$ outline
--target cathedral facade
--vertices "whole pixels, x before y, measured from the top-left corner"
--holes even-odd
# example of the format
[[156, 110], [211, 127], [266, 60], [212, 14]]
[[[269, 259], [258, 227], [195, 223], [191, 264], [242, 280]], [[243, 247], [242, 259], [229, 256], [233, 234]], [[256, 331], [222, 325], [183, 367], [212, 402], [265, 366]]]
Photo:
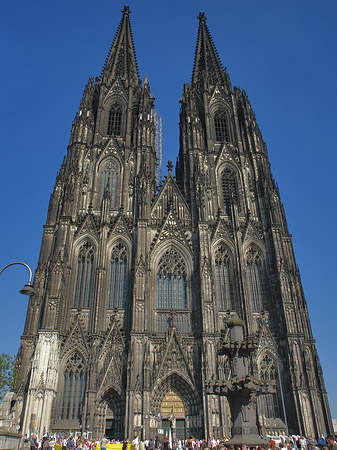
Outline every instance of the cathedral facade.
[[191, 84], [185, 84], [181, 101], [179, 155], [174, 177], [170, 161], [164, 182], [158, 183], [158, 162], [156, 116], [148, 79], [141, 81], [139, 77], [127, 5], [100, 77], [90, 78], [72, 126], [67, 156], [59, 171], [50, 201], [34, 283], [35, 295], [30, 298], [18, 361], [21, 378], [17, 385], [16, 406], [23, 434], [35, 432], [84, 432], [95, 437], [152, 437], [168, 429], [179, 439], [191, 434], [198, 437], [231, 435], [231, 416], [226, 398], [205, 393], [208, 381], [231, 377], [227, 356], [219, 353], [220, 342], [228, 332], [227, 322], [235, 311], [245, 323], [245, 335], [258, 343], [249, 360], [251, 374], [274, 383], [276, 392], [260, 396], [257, 401], [257, 420], [261, 433], [286, 432], [317, 436], [331, 432], [332, 426], [326, 391], [311, 329], [308, 313], [280, 195], [270, 170], [267, 150], [246, 93], [238, 87], [233, 88], [227, 70], [223, 69], [202, 12], [199, 16], [199, 27]]

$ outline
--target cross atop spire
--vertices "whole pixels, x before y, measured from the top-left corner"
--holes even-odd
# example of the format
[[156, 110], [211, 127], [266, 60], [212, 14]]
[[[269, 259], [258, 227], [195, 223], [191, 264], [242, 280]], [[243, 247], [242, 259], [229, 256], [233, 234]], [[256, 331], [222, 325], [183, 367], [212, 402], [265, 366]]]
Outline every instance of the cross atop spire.
[[170, 175], [172, 171], [173, 165], [171, 160], [169, 160], [167, 166], [169, 175]]
[[195, 55], [194, 66], [192, 76], [192, 84], [203, 86], [203, 81], [206, 80], [212, 85], [225, 85], [225, 74], [219, 57], [206, 23], [206, 17], [204, 12], [200, 12], [198, 16], [199, 22], [198, 36]]
[[124, 14], [122, 15], [128, 15], [132, 12], [131, 11], [129, 7], [129, 5], [124, 5], [124, 6], [123, 10], [120, 11]]
[[197, 15], [197, 20], [198, 18], [200, 22], [203, 21], [205, 22], [207, 19], [207, 17], [206, 17], [204, 12], [202, 11], [200, 11], [198, 17]]
[[136, 57], [131, 28], [129, 16], [131, 12], [129, 6], [125, 5], [122, 11], [123, 15], [113, 42], [108, 55], [103, 69], [101, 78], [104, 83], [109, 84], [111, 80], [120, 77], [122, 81], [127, 80], [132, 83], [138, 82], [139, 75], [138, 70]]

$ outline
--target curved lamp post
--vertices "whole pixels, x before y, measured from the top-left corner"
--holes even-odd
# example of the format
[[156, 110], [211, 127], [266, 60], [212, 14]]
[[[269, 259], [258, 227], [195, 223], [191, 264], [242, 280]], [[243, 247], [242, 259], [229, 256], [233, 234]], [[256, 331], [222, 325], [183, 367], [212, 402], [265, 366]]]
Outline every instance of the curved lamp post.
[[22, 265], [26, 267], [28, 269], [29, 273], [29, 279], [27, 283], [25, 285], [20, 291], [21, 294], [29, 296], [33, 296], [35, 293], [32, 283], [31, 284], [32, 278], [32, 272], [29, 266], [26, 264], [22, 262], [13, 262], [9, 264], [8, 264], [1, 269], [0, 272], [0, 276], [4, 270], [10, 266], [15, 265]]

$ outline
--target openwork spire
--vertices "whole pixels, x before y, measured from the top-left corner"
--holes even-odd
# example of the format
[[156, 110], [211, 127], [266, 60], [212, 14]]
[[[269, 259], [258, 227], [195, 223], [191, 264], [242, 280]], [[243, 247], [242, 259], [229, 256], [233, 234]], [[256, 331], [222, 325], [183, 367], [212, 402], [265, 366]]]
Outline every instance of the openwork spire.
[[137, 63], [130, 22], [129, 15], [131, 12], [128, 5], [125, 5], [122, 11], [123, 15], [113, 42], [106, 60], [102, 73], [102, 81], [107, 83], [112, 79], [119, 77], [123, 80], [136, 81], [138, 80], [139, 76]]
[[194, 64], [192, 76], [192, 84], [202, 86], [205, 79], [212, 85], [226, 85], [226, 80], [225, 73], [216, 49], [206, 23], [206, 17], [204, 12], [200, 12], [198, 17], [199, 21], [198, 37], [197, 41]]

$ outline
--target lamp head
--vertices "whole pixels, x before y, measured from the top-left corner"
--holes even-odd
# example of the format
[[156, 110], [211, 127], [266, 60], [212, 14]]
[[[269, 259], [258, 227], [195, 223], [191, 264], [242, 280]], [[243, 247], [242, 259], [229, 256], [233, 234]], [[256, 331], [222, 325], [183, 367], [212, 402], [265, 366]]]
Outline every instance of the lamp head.
[[24, 295], [31, 296], [35, 295], [35, 292], [33, 286], [29, 281], [20, 291], [20, 293]]

